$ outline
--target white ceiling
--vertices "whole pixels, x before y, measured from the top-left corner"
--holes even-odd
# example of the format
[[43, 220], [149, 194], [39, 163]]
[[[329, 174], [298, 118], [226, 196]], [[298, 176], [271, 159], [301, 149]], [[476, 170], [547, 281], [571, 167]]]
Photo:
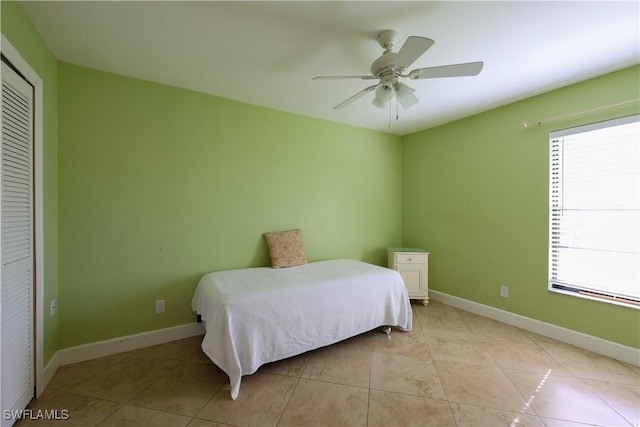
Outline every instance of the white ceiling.
[[[632, 65], [640, 63], [640, 2], [633, 0], [624, 2], [604, 1], [543, 2], [429, 1], [270, 2], [166, 1], [116, 2], [76, 1], [20, 2], [22, 6], [57, 59], [114, 73], [189, 89], [279, 110], [401, 135], [434, 126]], [[316, 75], [369, 74], [371, 63], [383, 52], [374, 37], [385, 28], [399, 32], [397, 50], [410, 34], [431, 38], [436, 43], [409, 69], [482, 60], [486, 66], [479, 76], [405, 81], [416, 90], [420, 103], [406, 110], [400, 107], [398, 120], [394, 116], [389, 129], [389, 109], [382, 110], [372, 106], [373, 92], [342, 110], [332, 110], [333, 106], [373, 83], [365, 80], [311, 81]]]

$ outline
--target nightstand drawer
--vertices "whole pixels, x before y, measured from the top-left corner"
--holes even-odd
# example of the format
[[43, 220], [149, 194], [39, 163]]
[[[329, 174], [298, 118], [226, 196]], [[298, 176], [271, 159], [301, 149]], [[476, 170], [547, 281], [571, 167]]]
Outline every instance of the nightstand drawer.
[[425, 264], [427, 259], [427, 253], [395, 253], [395, 262], [399, 264], [412, 263], [421, 264]]

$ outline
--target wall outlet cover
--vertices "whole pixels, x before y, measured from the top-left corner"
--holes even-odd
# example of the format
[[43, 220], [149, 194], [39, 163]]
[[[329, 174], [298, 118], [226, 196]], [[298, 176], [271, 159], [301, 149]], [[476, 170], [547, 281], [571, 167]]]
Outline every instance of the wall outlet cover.
[[155, 313], [157, 314], [161, 314], [165, 312], [165, 300], [157, 300], [155, 303]]

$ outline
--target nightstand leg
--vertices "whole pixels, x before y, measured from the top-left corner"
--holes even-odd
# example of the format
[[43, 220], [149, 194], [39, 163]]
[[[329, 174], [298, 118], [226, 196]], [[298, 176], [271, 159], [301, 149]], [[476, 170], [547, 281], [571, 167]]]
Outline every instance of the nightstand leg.
[[427, 305], [428, 307], [428, 301], [429, 303], [428, 297], [426, 300], [425, 298], [422, 302], [422, 305], [426, 307]]

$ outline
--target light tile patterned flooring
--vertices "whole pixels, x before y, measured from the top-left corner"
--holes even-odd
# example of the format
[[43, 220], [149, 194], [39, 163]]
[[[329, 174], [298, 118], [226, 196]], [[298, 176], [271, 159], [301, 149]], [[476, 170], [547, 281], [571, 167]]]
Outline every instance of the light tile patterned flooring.
[[377, 332], [370, 332], [331, 346], [261, 367], [257, 373], [243, 377], [239, 398], [232, 402], [227, 377], [213, 365], [200, 349], [201, 336], [62, 367], [57, 372], [41, 398], [31, 404], [29, 409], [67, 409], [70, 417], [67, 421], [20, 420], [17, 426], [62, 424], [84, 426], [188, 426], [192, 427], [235, 426], [575, 426], [583, 425], [636, 426], [640, 424], [640, 369], [575, 347], [433, 301], [426, 307], [413, 303], [414, 327], [412, 332], [393, 331], [390, 336]]

